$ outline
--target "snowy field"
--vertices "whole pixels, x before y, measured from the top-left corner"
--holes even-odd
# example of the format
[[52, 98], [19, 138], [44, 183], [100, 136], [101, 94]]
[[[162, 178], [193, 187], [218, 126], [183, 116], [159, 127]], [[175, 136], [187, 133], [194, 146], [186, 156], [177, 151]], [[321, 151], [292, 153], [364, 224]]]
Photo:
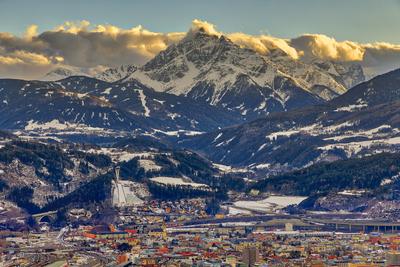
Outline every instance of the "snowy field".
[[107, 155], [111, 158], [113, 162], [126, 162], [134, 158], [143, 157], [149, 158], [153, 157], [153, 154], [149, 152], [132, 152], [114, 148], [102, 148], [100, 149], [90, 149], [84, 152], [96, 154], [102, 154]]
[[205, 132], [195, 131], [186, 130], [168, 131], [164, 131], [157, 129], [153, 129], [154, 131], [154, 133], [160, 133], [169, 136], [177, 136], [177, 137], [181, 135], [190, 136], [194, 136], [199, 135], [204, 133]]
[[169, 185], [176, 185], [189, 186], [197, 188], [203, 188], [207, 187], [208, 189], [208, 185], [205, 184], [195, 183], [191, 181], [189, 180], [191, 179], [185, 179], [177, 177], [167, 177], [161, 176], [159, 177], [155, 177], [150, 179], [151, 181], [162, 184]]
[[149, 159], [142, 159], [138, 160], [140, 167], [144, 169], [146, 172], [151, 171], [159, 171], [163, 168], [162, 167], [156, 164], [153, 160]]
[[238, 201], [234, 203], [234, 207], [238, 209], [242, 209], [250, 211], [261, 212], [271, 212], [275, 210], [284, 208], [290, 205], [293, 205], [298, 204], [307, 198], [308, 197], [298, 196], [269, 196], [269, 197], [263, 200], [255, 201]]
[[213, 167], [217, 168], [219, 170], [226, 173], [247, 173], [249, 170], [246, 168], [235, 168], [231, 166], [221, 164], [213, 163]]
[[250, 215], [251, 213], [251, 211], [247, 210], [240, 209], [236, 207], [228, 207], [228, 211], [229, 215]]
[[66, 130], [85, 131], [98, 132], [102, 132], [106, 131], [106, 129], [97, 127], [92, 127], [84, 124], [80, 124], [65, 122], [60, 122], [59, 120], [55, 119], [54, 120], [42, 123], [36, 122], [32, 120], [28, 121], [28, 123], [25, 127], [25, 130], [29, 131], [38, 130]]

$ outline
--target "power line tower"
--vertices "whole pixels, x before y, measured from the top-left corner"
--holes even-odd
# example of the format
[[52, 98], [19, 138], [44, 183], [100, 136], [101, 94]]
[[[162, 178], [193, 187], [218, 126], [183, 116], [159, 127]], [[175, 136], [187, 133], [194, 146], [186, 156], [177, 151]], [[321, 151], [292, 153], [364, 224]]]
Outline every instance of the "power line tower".
[[120, 176], [120, 166], [116, 166], [115, 169], [115, 175], [114, 179], [118, 182], [119, 182]]

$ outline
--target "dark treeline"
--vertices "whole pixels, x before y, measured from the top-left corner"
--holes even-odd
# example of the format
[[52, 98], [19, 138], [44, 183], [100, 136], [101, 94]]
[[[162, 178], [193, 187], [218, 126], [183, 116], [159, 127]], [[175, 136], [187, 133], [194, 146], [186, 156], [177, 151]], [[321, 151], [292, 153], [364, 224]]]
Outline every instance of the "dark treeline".
[[40, 208], [32, 202], [33, 193], [33, 189], [29, 187], [25, 186], [23, 187], [16, 187], [11, 189], [7, 196], [8, 200], [13, 202], [19, 206], [20, 207], [24, 209], [29, 213], [36, 213], [40, 211]]
[[252, 188], [258, 189], [264, 191], [270, 191], [289, 194], [309, 195], [318, 194], [323, 194], [348, 189], [375, 189], [380, 187], [382, 180], [395, 176], [400, 172], [400, 154], [381, 153], [377, 155], [361, 158], [336, 161], [331, 163], [319, 163], [304, 169], [273, 177], [257, 182]]
[[57, 210], [71, 205], [74, 206], [84, 207], [90, 204], [103, 202], [111, 197], [111, 181], [114, 175], [110, 174], [106, 174], [100, 176], [96, 178], [67, 195], [63, 197], [56, 199], [45, 206], [40, 210], [42, 211]]
[[50, 182], [58, 188], [61, 183], [69, 181], [70, 177], [66, 176], [64, 171], [66, 168], [70, 169], [74, 168], [74, 164], [70, 157], [73, 156], [80, 160], [79, 169], [83, 174], [89, 174], [89, 163], [98, 168], [103, 168], [111, 165], [111, 160], [108, 156], [86, 153], [76, 150], [72, 150], [67, 153], [62, 150], [60, 146], [54, 145], [44, 144], [36, 142], [27, 142], [17, 140], [7, 144], [4, 148], [0, 150], [0, 162], [7, 164], [9, 164], [17, 158], [21, 163], [31, 166], [35, 168], [35, 174], [39, 177]]
[[146, 136], [136, 136], [138, 137], [130, 138], [125, 138], [116, 142], [113, 146], [114, 147], [119, 148], [132, 149], [138, 151], [147, 151], [150, 149], [155, 149], [159, 151], [167, 151], [169, 150], [169, 146], [153, 138]]
[[185, 198], [190, 198], [203, 197], [208, 196], [212, 194], [212, 192], [204, 190], [198, 189], [188, 186], [165, 185], [157, 184], [159, 183], [149, 182], [148, 185], [149, 190], [153, 196], [154, 197], [160, 199], [175, 200]]
[[152, 177], [163, 176], [179, 177], [184, 176], [190, 177], [194, 182], [206, 184], [213, 188], [225, 188], [228, 190], [244, 191], [246, 187], [246, 183], [241, 177], [237, 177], [233, 174], [225, 174], [221, 175], [212, 165], [210, 162], [194, 153], [186, 151], [172, 151], [168, 154], [159, 154], [154, 157], [154, 162], [162, 168], [157, 171], [147, 171], [140, 167], [139, 158], [135, 158], [120, 164], [121, 170], [121, 178], [139, 182], [143, 182]]
[[154, 197], [159, 199], [172, 200], [176, 200], [184, 198], [210, 197], [221, 199], [226, 199], [227, 197], [226, 192], [219, 188], [209, 189], [208, 190], [200, 188], [197, 188], [189, 186], [160, 184], [155, 182], [150, 182], [149, 180], [148, 185], [149, 190]]

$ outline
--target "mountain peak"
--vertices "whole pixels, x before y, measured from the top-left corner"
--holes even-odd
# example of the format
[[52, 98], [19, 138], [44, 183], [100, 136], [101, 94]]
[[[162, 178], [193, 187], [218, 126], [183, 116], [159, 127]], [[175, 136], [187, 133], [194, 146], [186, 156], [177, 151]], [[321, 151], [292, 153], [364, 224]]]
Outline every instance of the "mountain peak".
[[330, 102], [338, 106], [348, 106], [352, 105], [355, 106], [366, 107], [376, 105], [385, 104], [394, 101], [400, 101], [400, 68], [387, 73], [379, 75], [368, 81], [361, 83], [356, 86], [352, 88], [344, 94], [338, 97]]
[[187, 33], [184, 39], [183, 39], [178, 43], [182, 43], [190, 41], [198, 41], [204, 39], [210, 39], [217, 40], [219, 36], [208, 31], [206, 31], [204, 27], [201, 27], [199, 28], [190, 29]]
[[38, 80], [47, 81], [54, 81], [66, 78], [72, 76], [88, 76], [86, 72], [79, 68], [68, 66], [70, 67], [58, 67], [54, 69], [47, 73], [42, 77]]
[[[292, 107], [298, 107], [312, 103], [320, 103], [321, 99], [329, 100], [346, 91], [349, 85], [359, 81], [357, 71], [348, 71], [339, 65], [329, 68], [293, 59], [280, 49], [276, 49], [269, 55], [263, 55], [251, 49], [243, 48], [210, 26], [201, 24], [191, 28], [184, 38], [177, 43], [171, 45], [122, 81], [135, 80], [155, 90], [180, 95], [185, 95], [197, 100], [220, 106], [226, 109], [239, 110], [241, 115], [251, 116], [252, 113], [287, 110]], [[274, 82], [283, 77], [287, 77], [280, 87]]]
[[118, 67], [114, 68], [110, 68], [101, 73], [100, 73], [95, 77], [98, 79], [109, 82], [114, 82], [123, 79], [137, 70], [137, 66], [130, 64], [125, 64], [127, 65], [122, 65]]

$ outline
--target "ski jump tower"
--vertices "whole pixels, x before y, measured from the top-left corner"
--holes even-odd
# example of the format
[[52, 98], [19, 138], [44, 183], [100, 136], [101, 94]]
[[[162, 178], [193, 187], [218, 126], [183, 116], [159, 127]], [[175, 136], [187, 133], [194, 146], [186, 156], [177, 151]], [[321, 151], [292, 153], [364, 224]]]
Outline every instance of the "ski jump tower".
[[125, 206], [127, 203], [127, 201], [123, 185], [122, 184], [120, 181], [120, 168], [118, 165], [115, 169], [115, 176], [113, 180], [112, 202], [113, 206]]
[[120, 166], [116, 166], [118, 167], [115, 167], [115, 177], [114, 178], [116, 182], [119, 182], [120, 174]]

